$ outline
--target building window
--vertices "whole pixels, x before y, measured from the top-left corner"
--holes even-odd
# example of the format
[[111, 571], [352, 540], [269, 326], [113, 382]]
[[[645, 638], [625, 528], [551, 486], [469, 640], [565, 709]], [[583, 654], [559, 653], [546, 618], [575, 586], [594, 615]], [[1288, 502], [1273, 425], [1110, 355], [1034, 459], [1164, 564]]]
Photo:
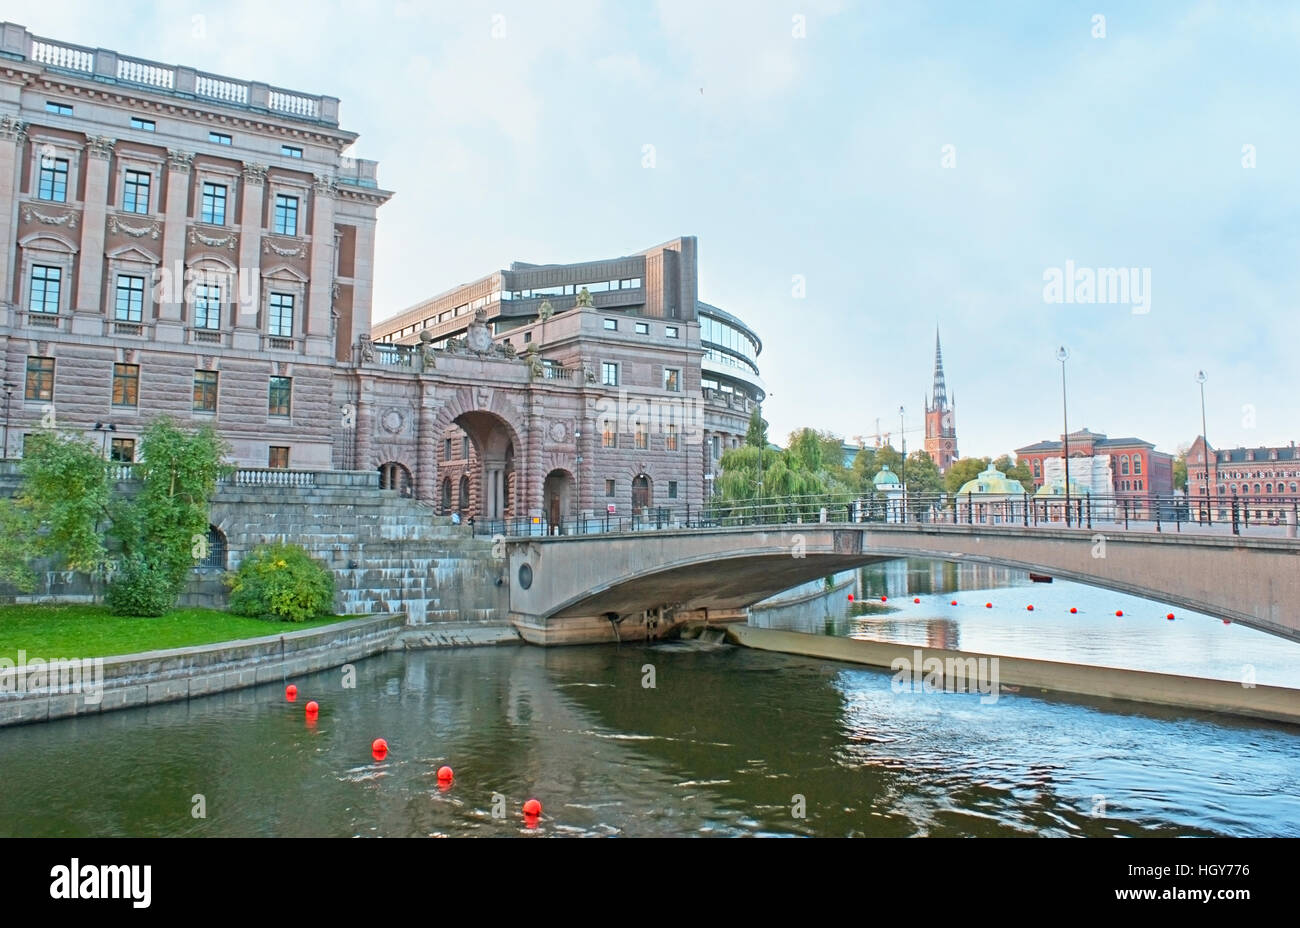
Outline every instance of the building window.
[[604, 330], [617, 330], [618, 326], [617, 320], [615, 319], [606, 318], [604, 321]]
[[279, 337], [289, 337], [293, 335], [293, 324], [294, 296], [290, 294], [271, 293], [269, 299], [269, 335]]
[[605, 484], [605, 494], [607, 498], [613, 498], [616, 494], [616, 481], [613, 479], [606, 479]]
[[134, 407], [138, 406], [139, 386], [139, 366], [134, 364], [128, 364], [116, 363], [113, 368], [112, 391], [112, 405], [119, 406]]
[[69, 116], [73, 115], [73, 109], [71, 105], [52, 101], [45, 102], [45, 111], [48, 113], [65, 116]]
[[227, 555], [227, 540], [223, 533], [213, 525], [209, 525], [207, 536], [208, 543], [207, 556], [201, 560], [198, 566], [207, 568], [226, 569]]
[[664, 389], [673, 392], [681, 392], [681, 373], [680, 369], [664, 368], [663, 373]]
[[130, 275], [118, 275], [116, 287], [115, 317], [116, 321], [138, 323], [142, 321], [144, 278]]
[[678, 485], [677, 481], [668, 481], [668, 490], [667, 494], [669, 499], [674, 499], [678, 498]]
[[462, 436], [462, 459], [469, 460], [470, 456], [470, 440], [468, 436]]
[[1033, 476], [1036, 480], [1041, 477], [1041, 467], [1040, 460], [1036, 458], [1032, 460]]
[[1121, 455], [1120, 458], [1121, 474], [1126, 475], [1130, 474], [1129, 457], [1126, 455]]
[[618, 378], [618, 363], [602, 362], [602, 385], [617, 386], [619, 381]]
[[219, 285], [197, 285], [194, 291], [194, 327], [201, 329], [209, 329], [214, 330], [220, 328], [220, 314], [221, 294]]
[[229, 146], [232, 145], [232, 137], [228, 134], [211, 131], [209, 133], [209, 141], [216, 144]]
[[40, 167], [38, 189], [38, 199], [57, 202], [66, 202], [69, 164], [67, 159], [42, 157]]
[[1133, 475], [1139, 475], [1142, 473], [1142, 463], [1140, 455], [1133, 455]]
[[274, 376], [270, 378], [269, 389], [268, 414], [272, 416], [291, 416], [291, 396], [292, 378]]
[[214, 225], [224, 225], [225, 221], [227, 189], [224, 185], [204, 182], [202, 189], [201, 212], [200, 217], [202, 222]]
[[303, 148], [286, 145], [281, 145], [281, 155], [288, 157], [300, 159], [303, 157]]
[[218, 382], [218, 372], [212, 371], [196, 370], [194, 374], [193, 391], [193, 410], [205, 412], [215, 412], [217, 408]]
[[274, 469], [287, 469], [289, 466], [289, 456], [290, 448], [287, 446], [269, 446], [268, 467]]
[[715, 435], [710, 437], [711, 451], [711, 456], [713, 460], [718, 460], [720, 456], [720, 449], [721, 447], [720, 436]]
[[617, 440], [618, 436], [613, 423], [608, 420], [602, 421], [602, 447], [609, 448], [617, 448], [618, 444]]
[[668, 424], [665, 440], [665, 450], [672, 451], [678, 450], [678, 441], [677, 426], [674, 424]]
[[644, 322], [635, 322], [635, 333], [641, 335], [649, 335], [649, 324]]
[[648, 448], [648, 431], [644, 424], [637, 422], [635, 428], [635, 448], [644, 450]]
[[273, 231], [277, 234], [293, 236], [297, 234], [298, 210], [298, 197], [283, 195], [277, 195], [275, 200], [274, 221]]
[[134, 464], [135, 444], [135, 439], [113, 438], [110, 444], [110, 461], [118, 463]]
[[156, 130], [156, 124], [154, 121], [132, 117], [130, 123], [131, 128], [152, 132]]
[[449, 438], [444, 439], [444, 461], [451, 461], [452, 451], [452, 440]]
[[679, 336], [677, 326], [667, 325], [669, 326], [665, 326], [665, 336], [669, 338], [678, 338]]
[[125, 182], [123, 202], [123, 209], [127, 212], [142, 214], [149, 213], [151, 175], [145, 172], [130, 170], [125, 172]]
[[532, 340], [532, 332], [527, 330], [524, 334], [524, 342], [529, 344]]
[[61, 268], [37, 265], [33, 267], [29, 298], [29, 311], [35, 313], [56, 314], [59, 310], [59, 304], [61, 280]]
[[25, 397], [26, 400], [49, 401], [53, 399], [55, 360], [50, 358], [30, 357], [27, 359]]

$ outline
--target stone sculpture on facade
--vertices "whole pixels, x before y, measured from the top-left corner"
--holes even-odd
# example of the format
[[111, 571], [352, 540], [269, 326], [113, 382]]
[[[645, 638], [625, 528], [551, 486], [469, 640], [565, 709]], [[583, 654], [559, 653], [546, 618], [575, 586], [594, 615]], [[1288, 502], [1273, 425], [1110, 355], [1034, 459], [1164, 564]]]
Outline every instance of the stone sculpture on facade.
[[583, 286], [579, 291], [577, 295], [576, 306], [589, 308], [594, 306], [594, 302], [587, 287]]
[[371, 338], [368, 334], [361, 334], [358, 339], [361, 358], [362, 362], [373, 362], [375, 359], [375, 353], [374, 344]]

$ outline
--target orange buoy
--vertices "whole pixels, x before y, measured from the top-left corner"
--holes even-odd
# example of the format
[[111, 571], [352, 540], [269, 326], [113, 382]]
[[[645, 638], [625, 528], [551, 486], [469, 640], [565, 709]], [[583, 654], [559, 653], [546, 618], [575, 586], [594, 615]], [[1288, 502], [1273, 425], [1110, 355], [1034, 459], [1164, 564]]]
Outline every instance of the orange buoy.
[[920, 602], [919, 596], [914, 598], [914, 603], [915, 603], [919, 604]]
[[1077, 612], [1077, 608], [1073, 607], [1072, 606], [1069, 610], [1071, 614], [1076, 614]]
[[528, 799], [523, 806], [523, 812], [525, 816], [532, 817], [537, 817], [541, 815], [542, 811], [542, 805], [537, 799]]
[[372, 743], [372, 754], [377, 761], [382, 761], [386, 756], [388, 752], [388, 745], [385, 739], [381, 738], [377, 738]]
[[1123, 614], [1123, 610], [1117, 610], [1115, 614], [1118, 617], [1122, 617], [1124, 613]]
[[305, 707], [305, 713], [308, 718], [313, 718], [317, 716], [319, 711], [319, 704], [313, 700], [307, 703]]
[[290, 702], [295, 702], [297, 695], [297, 685], [289, 684], [286, 688], [285, 692], [286, 700]]
[[450, 782], [454, 776], [453, 769], [445, 765], [440, 767], [437, 773], [437, 779], [441, 782]]

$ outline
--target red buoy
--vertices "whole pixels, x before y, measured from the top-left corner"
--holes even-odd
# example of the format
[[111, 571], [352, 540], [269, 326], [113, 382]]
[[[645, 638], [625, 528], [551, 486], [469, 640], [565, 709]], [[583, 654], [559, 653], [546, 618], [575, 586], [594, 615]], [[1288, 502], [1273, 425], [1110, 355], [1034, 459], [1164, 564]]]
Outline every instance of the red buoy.
[[386, 756], [388, 752], [388, 745], [385, 739], [381, 738], [377, 738], [372, 743], [372, 754], [376, 761], [382, 761]]
[[454, 775], [451, 767], [445, 765], [440, 767], [437, 773], [437, 778], [440, 783], [446, 783], [451, 781]]
[[854, 601], [854, 595], [850, 592], [847, 597], [848, 601], [850, 602]]
[[1027, 611], [1033, 611], [1035, 607], [1031, 604], [1027, 606]]
[[914, 598], [914, 603], [920, 603], [920, 601], [919, 597], [915, 597], [917, 598]]
[[1117, 610], [1115, 614], [1118, 618], [1123, 616], [1123, 610]]
[[1231, 624], [1231, 620], [1225, 619], [1223, 619], [1223, 624], [1227, 625]]
[[289, 684], [286, 688], [285, 692], [286, 700], [290, 702], [295, 702], [297, 695], [297, 685]]
[[990, 602], [986, 602], [986, 608], [992, 608], [992, 603]]
[[952, 600], [951, 603], [951, 605], [955, 606], [959, 604], [958, 603], [956, 600]]
[[1174, 613], [1171, 612], [1166, 615], [1167, 620], [1174, 621], [1175, 617]]
[[318, 714], [319, 710], [319, 706], [317, 702], [313, 700], [308, 702], [305, 707], [305, 711], [307, 718], [315, 718]]
[[542, 805], [537, 799], [528, 799], [523, 806], [523, 812], [525, 816], [532, 817], [537, 817], [541, 815], [542, 811]]
[[887, 601], [887, 597], [882, 595], [881, 597], [881, 601], [882, 603]]
[[1069, 610], [1071, 614], [1073, 614], [1077, 613], [1077, 608], [1073, 607], [1072, 606]]

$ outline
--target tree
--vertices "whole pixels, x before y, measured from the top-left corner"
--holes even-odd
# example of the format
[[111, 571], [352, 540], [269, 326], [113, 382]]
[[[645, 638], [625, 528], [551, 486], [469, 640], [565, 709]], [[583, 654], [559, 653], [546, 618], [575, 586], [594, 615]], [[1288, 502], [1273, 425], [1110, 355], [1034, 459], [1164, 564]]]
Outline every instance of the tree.
[[944, 491], [944, 479], [930, 455], [923, 450], [917, 450], [908, 455], [906, 471], [906, 490], [909, 498], [936, 496]]
[[102, 569], [107, 554], [100, 530], [100, 521], [109, 513], [109, 484], [107, 464], [92, 441], [71, 433], [42, 430], [28, 439], [21, 467], [23, 482], [13, 508], [6, 517], [12, 544], [15, 540], [25, 547], [24, 564], [31, 559], [48, 558], [69, 570], [92, 571]]
[[871, 481], [878, 469], [876, 462], [876, 448], [862, 448], [858, 452], [853, 461], [850, 484], [859, 494], [871, 494], [875, 488]]
[[1173, 464], [1173, 486], [1175, 490], [1187, 490], [1187, 456], [1190, 446], [1183, 444], [1177, 447], [1177, 452]]
[[1018, 480], [1027, 492], [1033, 492], [1034, 482], [1032, 472], [1027, 461], [1018, 461], [1013, 463], [1009, 455], [1003, 454], [992, 465], [1010, 478]]
[[989, 465], [989, 459], [985, 457], [966, 457], [953, 462], [944, 477], [946, 491], [950, 494], [956, 494], [965, 483], [977, 477], [979, 473], [987, 469]]
[[746, 435], [745, 444], [756, 448], [766, 448], [768, 444], [767, 423], [762, 417], [760, 407], [756, 405], [752, 410]]

